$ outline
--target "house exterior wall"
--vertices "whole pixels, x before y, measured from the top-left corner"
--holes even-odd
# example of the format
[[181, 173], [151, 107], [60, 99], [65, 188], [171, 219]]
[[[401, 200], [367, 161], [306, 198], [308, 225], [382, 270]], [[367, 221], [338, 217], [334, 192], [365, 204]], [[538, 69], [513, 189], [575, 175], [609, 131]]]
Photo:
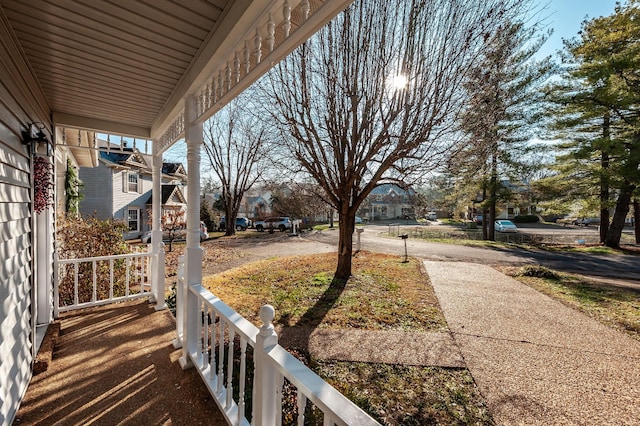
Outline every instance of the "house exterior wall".
[[[83, 216], [94, 215], [101, 219], [112, 219], [128, 221], [129, 210], [134, 209], [138, 211], [138, 230], [124, 233], [124, 239], [135, 239], [145, 232], [151, 230], [150, 219], [150, 212], [151, 206], [146, 204], [151, 196], [153, 185], [152, 176], [148, 170], [136, 170], [135, 168], [113, 167], [100, 161], [96, 168], [80, 167], [79, 176], [83, 186], [82, 192], [83, 197], [80, 203], [80, 211]], [[137, 174], [140, 187], [135, 192], [128, 189], [128, 176], [131, 172]], [[180, 180], [167, 175], [162, 175], [162, 184], [180, 184]], [[180, 190], [184, 196], [187, 189], [187, 185], [181, 185]]]
[[[33, 340], [35, 332], [36, 293], [31, 286], [46, 286], [45, 292], [51, 291], [51, 282], [37, 282], [36, 274], [45, 275], [52, 272], [53, 208], [38, 215], [38, 231], [36, 236], [31, 203], [31, 173], [32, 163], [28, 148], [22, 144], [21, 130], [26, 130], [28, 123], [39, 122], [46, 127], [45, 132], [51, 141], [49, 112], [36, 83], [22, 57], [12, 32], [8, 28], [5, 14], [0, 10], [0, 76], [0, 172], [0, 424], [11, 424], [32, 375], [31, 368], [35, 350]], [[43, 238], [43, 254], [34, 250], [31, 243], [36, 238]], [[42, 263], [35, 269], [35, 263]]]
[[[139, 224], [137, 230], [125, 233], [123, 238], [128, 239], [138, 238], [144, 232], [146, 224], [143, 219], [146, 208], [146, 202], [151, 194], [152, 188], [152, 179], [150, 175], [139, 174], [137, 171], [127, 171], [119, 170], [114, 172], [112, 176], [113, 192], [113, 218], [127, 221], [129, 208], [138, 210], [138, 218]], [[127, 177], [127, 173], [138, 173], [140, 189], [136, 192], [132, 191], [125, 192], [125, 184]]]
[[95, 215], [101, 219], [109, 219], [113, 217], [113, 173], [111, 169], [104, 166], [104, 164], [101, 164], [96, 168], [80, 167], [79, 172], [79, 177], [83, 185], [81, 190], [82, 198], [79, 204], [79, 211], [83, 217]]

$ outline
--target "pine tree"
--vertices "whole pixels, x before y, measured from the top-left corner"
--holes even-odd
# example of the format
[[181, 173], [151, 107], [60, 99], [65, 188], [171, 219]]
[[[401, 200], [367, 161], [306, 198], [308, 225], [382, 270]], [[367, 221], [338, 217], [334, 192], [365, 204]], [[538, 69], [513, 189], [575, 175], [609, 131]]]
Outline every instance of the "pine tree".
[[533, 26], [528, 28], [521, 22], [506, 22], [488, 40], [489, 48], [472, 69], [465, 86], [469, 94], [468, 108], [462, 119], [462, 129], [467, 135], [468, 143], [464, 149], [456, 153], [450, 163], [455, 172], [462, 180], [477, 185], [477, 192], [481, 194], [483, 218], [491, 218], [483, 221], [483, 238], [493, 240], [495, 236], [494, 222], [497, 202], [509, 196], [507, 188], [502, 185], [502, 181], [520, 181], [520, 172], [527, 166], [523, 160], [532, 148], [527, 142], [531, 139], [533, 126], [538, 121], [542, 95], [538, 89], [552, 73], [553, 66], [549, 57], [537, 62], [533, 57], [548, 36], [540, 34], [539, 27]]
[[[608, 247], [618, 247], [630, 204], [640, 185], [640, 78], [637, 72], [640, 66], [640, 0], [631, 0], [625, 5], [617, 5], [614, 14], [584, 22], [579, 38], [566, 42], [565, 71], [562, 82], [551, 87], [549, 91], [550, 97], [558, 107], [554, 127], [566, 142], [561, 147], [564, 151], [564, 156], [559, 157], [561, 172], [572, 177], [582, 188], [576, 195], [597, 197], [601, 214], [601, 239]], [[614, 215], [609, 225], [609, 208], [614, 205]]]

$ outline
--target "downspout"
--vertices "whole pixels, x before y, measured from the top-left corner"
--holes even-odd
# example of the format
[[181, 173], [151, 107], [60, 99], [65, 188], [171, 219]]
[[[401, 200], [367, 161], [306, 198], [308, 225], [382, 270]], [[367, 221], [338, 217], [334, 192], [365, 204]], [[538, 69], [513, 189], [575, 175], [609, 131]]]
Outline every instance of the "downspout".
[[183, 343], [183, 354], [179, 361], [183, 370], [194, 366], [188, 354], [196, 352], [198, 339], [196, 324], [200, 315], [198, 297], [191, 289], [202, 284], [202, 268], [203, 252], [200, 246], [199, 228], [200, 216], [200, 177], [201, 147], [203, 140], [203, 124], [197, 122], [196, 97], [192, 94], [185, 97], [185, 136], [187, 147], [187, 240], [185, 252], [185, 264], [184, 268], [185, 278], [184, 293], [182, 300], [184, 304]]

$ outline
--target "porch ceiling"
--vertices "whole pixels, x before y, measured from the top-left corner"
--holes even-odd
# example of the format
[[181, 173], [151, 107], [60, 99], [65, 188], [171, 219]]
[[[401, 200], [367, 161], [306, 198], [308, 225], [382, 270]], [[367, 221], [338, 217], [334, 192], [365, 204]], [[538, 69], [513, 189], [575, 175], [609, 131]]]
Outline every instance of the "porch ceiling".
[[[296, 34], [301, 7], [312, 14], [321, 9], [321, 22], [316, 19], [305, 31], [298, 31], [296, 43], [287, 43], [288, 52], [303, 41], [313, 32], [349, 4], [352, 0], [181, 0], [0, 0], [0, 20], [5, 15], [45, 96], [56, 125], [146, 138], [157, 137], [170, 126], [181, 112], [185, 95], [202, 91], [202, 85], [230, 67], [229, 63], [250, 46], [253, 55], [256, 37], [269, 38], [269, 22], [281, 25], [287, 6], [291, 11], [292, 35]], [[242, 78], [236, 78], [232, 85], [236, 85]]]

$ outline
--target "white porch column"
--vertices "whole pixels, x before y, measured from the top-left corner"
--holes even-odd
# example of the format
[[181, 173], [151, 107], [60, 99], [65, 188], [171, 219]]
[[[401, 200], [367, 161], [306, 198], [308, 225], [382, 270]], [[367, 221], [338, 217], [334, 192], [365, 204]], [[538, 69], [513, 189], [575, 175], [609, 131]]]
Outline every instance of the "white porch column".
[[200, 244], [199, 232], [200, 214], [200, 150], [203, 139], [203, 124], [195, 123], [196, 115], [196, 97], [190, 94], [185, 100], [185, 136], [187, 147], [187, 243], [185, 251], [185, 293], [183, 297], [184, 309], [183, 340], [183, 354], [180, 359], [180, 363], [183, 369], [193, 367], [189, 354], [196, 353], [199, 338], [197, 324], [199, 317], [198, 296], [190, 289], [202, 284], [202, 264], [203, 254]]
[[165, 258], [164, 245], [162, 239], [161, 219], [162, 213], [161, 207], [162, 199], [162, 184], [161, 180], [163, 159], [162, 152], [157, 152], [156, 149], [157, 144], [154, 143], [154, 151], [152, 167], [152, 180], [153, 184], [152, 189], [152, 244], [151, 249], [153, 254], [152, 293], [154, 296], [156, 304], [155, 310], [163, 309], [166, 307], [164, 298], [165, 284]]

